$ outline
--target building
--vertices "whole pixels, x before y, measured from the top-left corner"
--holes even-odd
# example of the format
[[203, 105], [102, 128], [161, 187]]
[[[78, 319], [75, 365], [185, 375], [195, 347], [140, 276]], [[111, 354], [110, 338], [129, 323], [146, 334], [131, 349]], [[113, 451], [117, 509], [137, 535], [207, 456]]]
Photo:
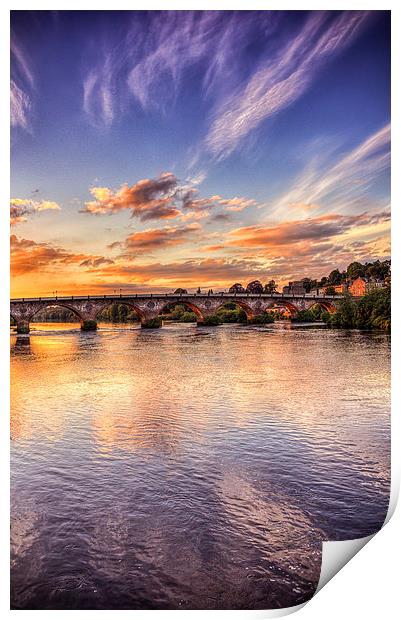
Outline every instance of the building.
[[283, 294], [290, 294], [301, 295], [305, 294], [304, 281], [300, 280], [301, 281], [297, 281], [289, 282], [289, 284], [283, 287]]
[[345, 293], [347, 289], [346, 288], [346, 284], [340, 284], [336, 285], [324, 285], [324, 286], [313, 289], [310, 291], [309, 295], [316, 296], [328, 294], [327, 291], [332, 291], [334, 288], [334, 293], [337, 295], [341, 295]]
[[367, 290], [366, 281], [363, 277], [359, 276], [359, 277], [352, 281], [348, 286], [348, 292], [353, 296], [362, 296], [366, 294]]
[[373, 290], [384, 287], [384, 282], [379, 280], [368, 280], [362, 277], [358, 277], [348, 285], [348, 292], [353, 296], [362, 296]]

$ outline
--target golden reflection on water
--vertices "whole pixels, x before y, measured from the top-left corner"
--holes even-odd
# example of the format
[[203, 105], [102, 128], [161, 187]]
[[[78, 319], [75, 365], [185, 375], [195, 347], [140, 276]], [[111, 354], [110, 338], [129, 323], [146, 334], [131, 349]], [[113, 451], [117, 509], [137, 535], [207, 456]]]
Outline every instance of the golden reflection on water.
[[[321, 540], [361, 537], [378, 528], [385, 515], [389, 488], [389, 353], [387, 336], [318, 330], [290, 329], [285, 324], [264, 328], [226, 326], [215, 329], [177, 324], [151, 331], [104, 324], [96, 333], [81, 333], [77, 325], [36, 324], [31, 337], [11, 337], [11, 415], [13, 498], [13, 599], [17, 607], [40, 603], [53, 608], [72, 606], [72, 600], [101, 609], [112, 596], [112, 607], [264, 607], [298, 603], [312, 594], [319, 577]], [[41, 587], [37, 586], [28, 565], [36, 567]]]

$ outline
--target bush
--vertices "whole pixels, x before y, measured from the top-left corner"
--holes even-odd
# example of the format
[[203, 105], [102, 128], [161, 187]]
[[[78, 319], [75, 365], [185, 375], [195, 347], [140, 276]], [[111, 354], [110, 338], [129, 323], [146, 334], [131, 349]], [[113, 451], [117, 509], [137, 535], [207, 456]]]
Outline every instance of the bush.
[[221, 321], [217, 315], [216, 315], [205, 316], [202, 324], [206, 326], [216, 326], [221, 324]]
[[181, 316], [180, 321], [184, 322], [185, 323], [192, 323], [197, 321], [197, 317], [195, 313], [191, 311], [185, 311]]
[[221, 323], [242, 323], [247, 321], [247, 317], [245, 311], [234, 306], [234, 309], [221, 308], [215, 313]]
[[141, 327], [149, 329], [162, 327], [161, 326], [162, 324], [162, 320], [160, 316], [157, 316], [157, 317], [150, 319], [146, 321], [142, 322]]
[[296, 316], [293, 316], [289, 319], [293, 322], [313, 322], [317, 320], [315, 314], [310, 310], [300, 310], [297, 314]]
[[190, 310], [186, 305], [182, 304], [176, 304], [170, 307], [170, 312], [168, 309], [162, 316], [163, 320], [167, 320], [187, 322], [196, 322], [197, 318], [195, 313]]
[[318, 305], [316, 305], [309, 309], [299, 311], [296, 316], [289, 318], [293, 322], [308, 322], [325, 321], [326, 323], [328, 313], [325, 309]]
[[273, 313], [268, 312], [264, 312], [263, 314], [256, 315], [248, 322], [251, 324], [261, 325], [274, 323], [275, 318]]

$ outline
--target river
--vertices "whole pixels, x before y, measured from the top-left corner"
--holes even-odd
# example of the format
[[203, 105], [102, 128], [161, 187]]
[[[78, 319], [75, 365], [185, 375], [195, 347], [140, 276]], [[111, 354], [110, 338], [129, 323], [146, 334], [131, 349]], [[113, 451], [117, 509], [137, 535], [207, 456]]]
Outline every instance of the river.
[[11, 607], [18, 609], [254, 609], [293, 606], [311, 597], [319, 580], [322, 540], [341, 540], [367, 536], [380, 528], [387, 511], [390, 474], [390, 360], [389, 335], [295, 326], [284, 322], [266, 326], [225, 325], [218, 327], [197, 327], [191, 324], [171, 324], [158, 330], [141, 330], [136, 326], [101, 324], [97, 332], [81, 333], [77, 324], [32, 324], [31, 337], [11, 335]]

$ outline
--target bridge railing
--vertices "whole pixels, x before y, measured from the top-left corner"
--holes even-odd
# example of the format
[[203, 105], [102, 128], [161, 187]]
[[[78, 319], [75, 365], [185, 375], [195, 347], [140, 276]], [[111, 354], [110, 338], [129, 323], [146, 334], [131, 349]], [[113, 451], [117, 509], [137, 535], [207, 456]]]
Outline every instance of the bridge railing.
[[262, 293], [238, 292], [231, 293], [222, 291], [215, 293], [146, 293], [104, 295], [71, 296], [35, 297], [12, 298], [10, 301], [15, 303], [28, 302], [36, 302], [40, 301], [57, 303], [58, 302], [74, 301], [105, 300], [117, 301], [120, 299], [138, 299], [161, 298], [183, 299], [196, 297], [199, 298], [211, 298], [220, 299], [224, 297], [228, 299], [256, 297], [263, 298], [290, 299], [341, 299], [342, 295], [318, 295], [306, 293], [302, 294], [287, 293], [285, 294], [277, 292], [271, 293]]

